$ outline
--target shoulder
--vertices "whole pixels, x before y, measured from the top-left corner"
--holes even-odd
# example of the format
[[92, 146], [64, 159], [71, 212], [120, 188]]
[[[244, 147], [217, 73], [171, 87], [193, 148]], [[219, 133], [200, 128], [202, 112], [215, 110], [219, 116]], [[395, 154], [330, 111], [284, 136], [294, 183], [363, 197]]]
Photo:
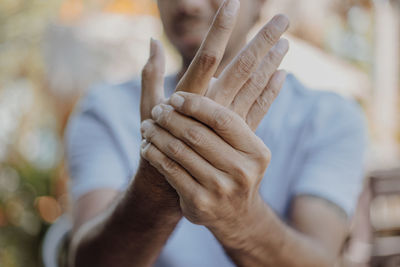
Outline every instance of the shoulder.
[[127, 127], [130, 129], [135, 125], [139, 123], [140, 117], [140, 95], [141, 93], [139, 80], [132, 80], [127, 82], [119, 84], [100, 84], [93, 86], [89, 90], [81, 99], [78, 103], [69, 121], [69, 127], [75, 127], [72, 125], [77, 124], [76, 121], [92, 121], [95, 123], [100, 124], [112, 131], [120, 130]]
[[86, 142], [88, 138], [91, 138], [95, 133], [109, 136], [114, 139], [120, 139], [121, 133], [134, 131], [135, 127], [139, 127], [140, 123], [140, 82], [133, 80], [128, 82], [120, 84], [100, 84], [93, 86], [89, 90], [81, 99], [78, 103], [73, 113], [70, 117], [67, 126], [65, 138], [67, 143], [77, 143], [77, 140], [83, 140]]

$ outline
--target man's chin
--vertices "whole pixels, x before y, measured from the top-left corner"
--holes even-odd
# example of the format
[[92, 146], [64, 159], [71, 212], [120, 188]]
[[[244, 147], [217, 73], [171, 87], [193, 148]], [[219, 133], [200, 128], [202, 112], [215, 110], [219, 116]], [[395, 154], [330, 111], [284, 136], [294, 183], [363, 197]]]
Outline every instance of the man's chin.
[[206, 33], [203, 29], [199, 29], [196, 31], [188, 31], [174, 32], [170, 39], [171, 40], [172, 40], [174, 45], [178, 50], [185, 60], [187, 60], [191, 61], [194, 57], [200, 47], [203, 40], [207, 32]]
[[182, 55], [186, 60], [190, 60], [191, 61], [195, 56], [201, 44], [201, 40], [200, 42], [180, 43], [179, 48], [181, 49], [179, 49]]

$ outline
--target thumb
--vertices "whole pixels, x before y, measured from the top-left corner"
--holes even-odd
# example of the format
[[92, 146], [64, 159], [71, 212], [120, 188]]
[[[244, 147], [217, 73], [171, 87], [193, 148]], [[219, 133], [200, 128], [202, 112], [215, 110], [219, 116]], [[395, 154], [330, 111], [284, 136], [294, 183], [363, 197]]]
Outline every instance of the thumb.
[[160, 42], [153, 39], [151, 39], [150, 46], [150, 55], [148, 60], [142, 71], [142, 85], [140, 110], [141, 114], [141, 121], [151, 118], [151, 111], [154, 106], [162, 102], [164, 98], [164, 84], [165, 62], [165, 56], [163, 48]]

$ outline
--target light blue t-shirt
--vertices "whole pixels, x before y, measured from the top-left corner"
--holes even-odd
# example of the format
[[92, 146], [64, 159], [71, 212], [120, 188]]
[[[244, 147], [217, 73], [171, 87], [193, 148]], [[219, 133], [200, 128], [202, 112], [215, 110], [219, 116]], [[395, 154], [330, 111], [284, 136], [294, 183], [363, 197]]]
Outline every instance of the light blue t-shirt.
[[[272, 158], [260, 187], [260, 192], [263, 198], [285, 222], [292, 197], [299, 195], [314, 195], [334, 203], [345, 211], [348, 215], [352, 214], [362, 185], [366, 136], [365, 120], [359, 105], [332, 93], [306, 89], [293, 75], [288, 75], [285, 85], [258, 128], [256, 133], [272, 151]], [[124, 190], [134, 175], [139, 161], [139, 149], [141, 141], [140, 130], [140, 82], [134, 81], [119, 85], [107, 85], [95, 87], [81, 102], [69, 123], [66, 134], [66, 145], [70, 176], [70, 192], [74, 201], [90, 191], [102, 188], [112, 188]], [[187, 219], [182, 219], [168, 241], [155, 266], [193, 267], [202, 266], [215, 267], [234, 266], [225, 254], [222, 247], [205, 227], [192, 224]], [[173, 92], [176, 84], [175, 78], [171, 76], [166, 79], [166, 89], [169, 95]]]

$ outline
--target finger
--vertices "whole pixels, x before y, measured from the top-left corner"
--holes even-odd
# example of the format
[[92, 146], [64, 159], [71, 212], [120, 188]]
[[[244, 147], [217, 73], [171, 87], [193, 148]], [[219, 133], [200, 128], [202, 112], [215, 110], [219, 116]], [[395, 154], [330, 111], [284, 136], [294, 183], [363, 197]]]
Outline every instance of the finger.
[[164, 154], [155, 146], [152, 144], [147, 142], [142, 146], [141, 151], [141, 156], [145, 159], [163, 175], [171, 186], [175, 189], [180, 197], [186, 198], [195, 194], [200, 190], [203, 190], [199, 184], [178, 164], [169, 158]]
[[270, 79], [273, 74], [277, 69], [281, 63], [283, 58], [287, 52], [289, 47], [288, 41], [282, 38], [268, 53], [264, 58], [256, 72], [253, 74], [240, 90], [234, 99], [231, 105], [231, 109], [238, 114], [243, 118], [246, 119], [249, 110], [253, 104], [263, 91], [267, 85]]
[[185, 115], [193, 118], [201, 122], [209, 127], [217, 133], [218, 135], [235, 149], [245, 153], [251, 154], [259, 149], [262, 141], [257, 138], [242, 118], [232, 111], [213, 101], [207, 97], [205, 97], [185, 92], [179, 92], [172, 95], [170, 99], [171, 105], [179, 112]]
[[224, 106], [229, 106], [239, 90], [257, 68], [263, 58], [271, 48], [278, 41], [281, 36], [287, 29], [289, 25], [288, 18], [284, 15], [277, 15], [263, 27], [253, 39], [235, 58], [225, 69], [221, 74], [219, 79], [207, 93], [207, 96]]
[[210, 79], [213, 77], [223, 57], [226, 47], [235, 24], [236, 18], [240, 4], [238, 0], [226, 0], [221, 6], [216, 15], [211, 27], [200, 48], [185, 74], [178, 84], [176, 91], [184, 91], [204, 95], [208, 87]]
[[[232, 171], [241, 160], [241, 155], [232, 147], [228, 144], [219, 136], [205, 125], [189, 117], [183, 115], [173, 110], [171, 106], [161, 104], [155, 107], [152, 112], [152, 117], [154, 121], [164, 129], [166, 130], [179, 140], [181, 140], [203, 158], [218, 169], [227, 173], [231, 173]], [[198, 176], [192, 173], [194, 177]]]
[[268, 111], [273, 102], [278, 95], [286, 79], [287, 73], [283, 70], [279, 70], [274, 73], [269, 82], [267, 86], [262, 93], [256, 100], [253, 104], [248, 113], [246, 120], [247, 123], [252, 130], [255, 131], [259, 124], [262, 120]]
[[184, 169], [202, 185], [208, 189], [214, 190], [220, 187], [220, 182], [225, 179], [222, 172], [214, 167], [195, 152], [183, 142], [176, 138], [166, 131], [149, 120], [145, 120], [142, 124], [143, 135], [147, 141], [154, 145], [158, 150], [164, 154], [170, 159], [177, 163]]
[[161, 43], [158, 41], [151, 39], [150, 46], [150, 56], [147, 62], [142, 71], [142, 87], [140, 108], [141, 116], [142, 121], [151, 117], [151, 110], [154, 106], [162, 101], [164, 97], [164, 85], [165, 63], [165, 55]]

